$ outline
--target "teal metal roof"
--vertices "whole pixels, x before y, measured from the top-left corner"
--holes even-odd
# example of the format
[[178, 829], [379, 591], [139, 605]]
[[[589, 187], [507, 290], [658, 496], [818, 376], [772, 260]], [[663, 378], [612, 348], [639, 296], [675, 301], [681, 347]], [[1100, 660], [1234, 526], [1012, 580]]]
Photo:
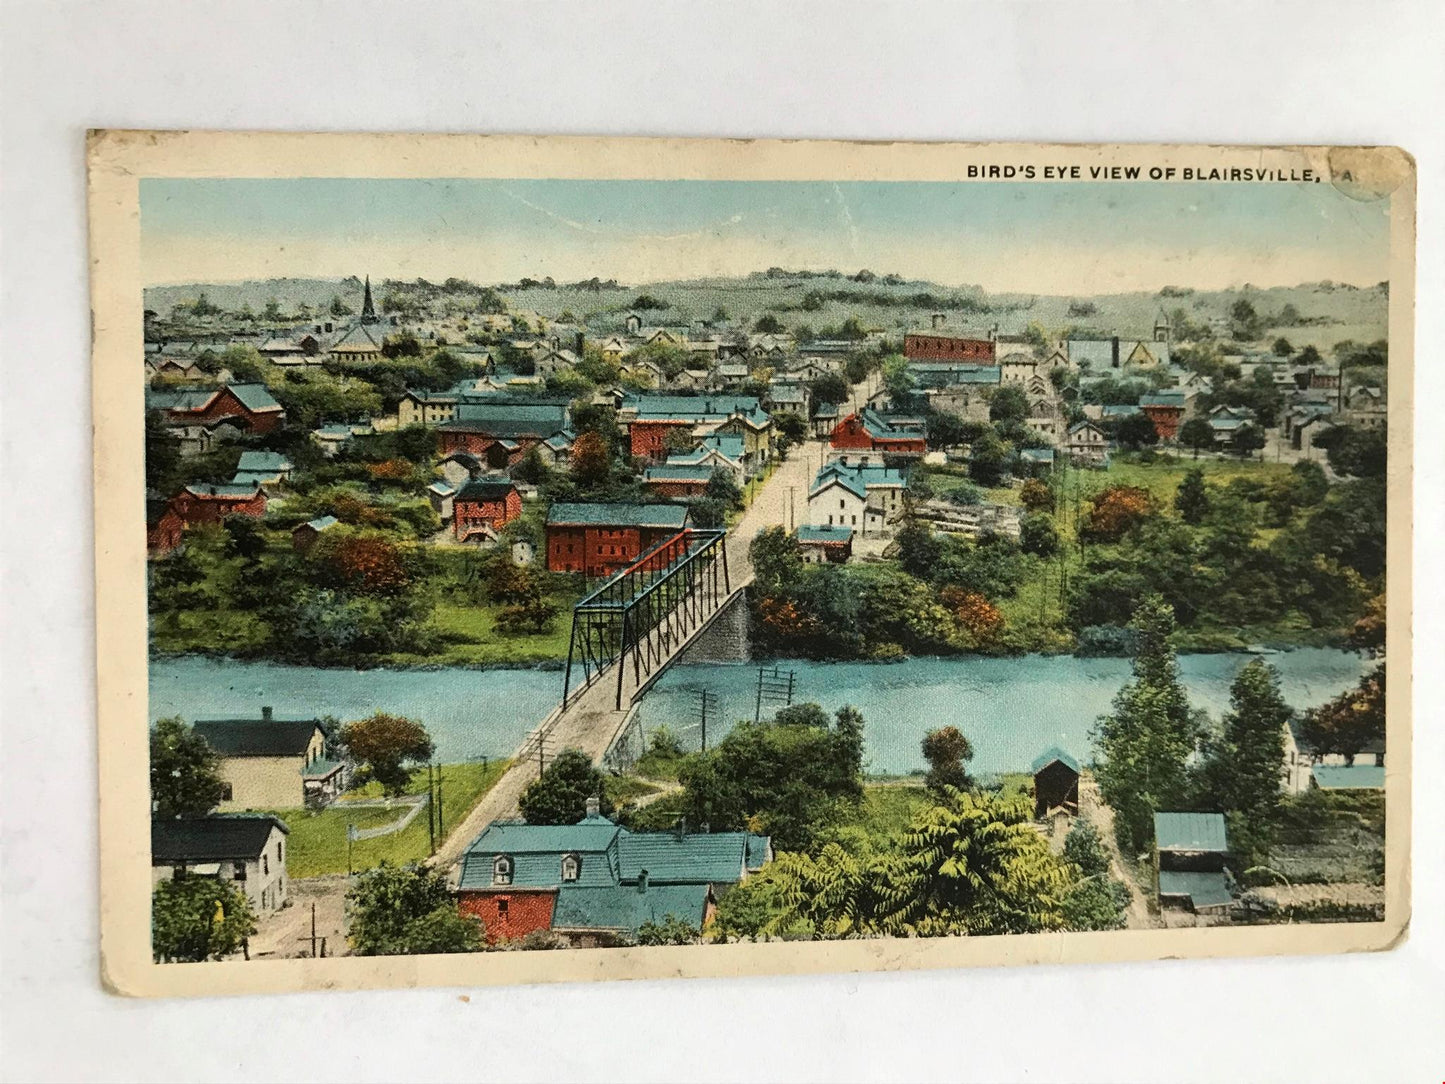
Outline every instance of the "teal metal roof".
[[249, 498], [255, 496], [258, 486], [253, 482], [249, 483], [215, 484], [199, 483], [187, 486], [186, 491], [194, 496], [205, 497], [238, 498]]
[[853, 533], [853, 528], [844, 526], [818, 526], [802, 525], [797, 530], [797, 538], [800, 543], [814, 543], [821, 544], [836, 543], [841, 544], [851, 540]]
[[684, 506], [672, 504], [613, 504], [557, 502], [549, 509], [546, 520], [547, 525], [628, 526], [682, 529], [686, 522], [687, 510]]
[[658, 395], [639, 395], [623, 398], [623, 409], [635, 409], [638, 419], [659, 420], [685, 420], [694, 421], [725, 418], [735, 413], [750, 415], [761, 410], [758, 397], [729, 395], [674, 396]]
[[711, 467], [669, 463], [660, 466], [645, 468], [642, 478], [643, 482], [664, 482], [668, 481], [696, 483], [701, 482], [705, 483], [711, 480], [713, 471]]
[[678, 883], [736, 883], [743, 876], [748, 833], [689, 834], [681, 836], [668, 832], [626, 833], [619, 839], [619, 863], [621, 881], [635, 882], [645, 870], [651, 884]]
[[326, 515], [308, 521], [304, 526], [310, 527], [318, 532], [323, 531], [338, 524], [339, 520], [335, 517], [330, 515]]
[[242, 471], [238, 470], [230, 482], [232, 486], [244, 487], [252, 491], [258, 486], [280, 481], [281, 473], [277, 471]]
[[[458, 885], [460, 889], [521, 888], [553, 887], [562, 884], [561, 863], [564, 856], [572, 855], [581, 860], [577, 885], [610, 886], [618, 884], [616, 845], [621, 829], [606, 817], [589, 817], [574, 825], [529, 825], [522, 822], [493, 822], [472, 843], [463, 857]], [[493, 884], [494, 858], [504, 855], [512, 861], [512, 878], [508, 887]]]
[[1184, 391], [1163, 391], [1143, 395], [1140, 400], [1140, 406], [1161, 406], [1182, 408], [1187, 404]]
[[747, 838], [745, 863], [748, 870], [753, 871], [761, 869], [772, 857], [772, 850], [770, 837], [749, 834]]
[[273, 473], [291, 470], [294, 466], [283, 453], [269, 451], [243, 451], [235, 469], [246, 472], [262, 472]]
[[301, 769], [301, 776], [308, 779], [325, 779], [341, 770], [343, 766], [343, 762], [323, 758], [314, 761]]
[[1201, 813], [1160, 812], [1154, 814], [1155, 837], [1158, 850], [1225, 853], [1228, 849], [1224, 816], [1220, 813]]
[[1382, 790], [1385, 784], [1385, 770], [1383, 766], [1372, 765], [1334, 766], [1318, 765], [1311, 769], [1314, 782], [1319, 789], [1333, 790], [1338, 789], [1359, 789]]
[[1176, 871], [1161, 870], [1159, 874], [1159, 896], [1164, 897], [1182, 897], [1188, 899], [1191, 906], [1197, 909], [1230, 905], [1233, 901], [1224, 872]]
[[274, 398], [264, 384], [256, 383], [226, 385], [227, 389], [251, 412], [260, 412], [280, 410], [280, 405]]
[[701, 929], [711, 889], [706, 885], [649, 885], [644, 892], [632, 885], [598, 887], [564, 886], [558, 890], [552, 921], [552, 929], [619, 931], [634, 935], [645, 922], [660, 923], [671, 915]]
[[1055, 459], [1055, 448], [1025, 448], [1020, 451], [1021, 458], [1030, 462], [1047, 463], [1053, 463]]
[[1054, 761], [1060, 762], [1071, 769], [1077, 774], [1080, 770], [1080, 765], [1075, 758], [1056, 746], [1049, 749], [1033, 761], [1031, 771], [1037, 773]]

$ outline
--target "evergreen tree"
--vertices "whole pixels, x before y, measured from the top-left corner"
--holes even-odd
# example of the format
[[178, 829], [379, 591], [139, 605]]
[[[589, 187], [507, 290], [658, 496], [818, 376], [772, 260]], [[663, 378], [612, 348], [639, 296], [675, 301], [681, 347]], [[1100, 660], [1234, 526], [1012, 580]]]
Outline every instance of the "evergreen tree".
[[1117, 838], [1127, 853], [1144, 849], [1152, 837], [1152, 817], [1156, 811], [1180, 808], [1186, 794], [1186, 763], [1195, 746], [1200, 723], [1179, 680], [1177, 660], [1169, 639], [1174, 627], [1173, 609], [1158, 595], [1150, 595], [1141, 602], [1129, 624], [1136, 634], [1136, 651], [1132, 666], [1133, 679], [1116, 694], [1111, 714], [1099, 718], [1093, 734], [1102, 760], [1096, 771], [1103, 795], [1115, 811]]
[[1193, 525], [1200, 525], [1209, 513], [1210, 501], [1202, 470], [1197, 468], [1187, 472], [1176, 493], [1174, 502], [1175, 508], [1186, 523]]
[[1230, 840], [1235, 850], [1253, 860], [1262, 858], [1267, 850], [1273, 822], [1279, 808], [1281, 773], [1284, 756], [1284, 730], [1293, 714], [1280, 693], [1277, 671], [1257, 658], [1241, 669], [1231, 688], [1231, 711], [1224, 717], [1222, 732], [1212, 746], [1203, 771], [1205, 800], [1212, 806], [1227, 813], [1230, 823]]

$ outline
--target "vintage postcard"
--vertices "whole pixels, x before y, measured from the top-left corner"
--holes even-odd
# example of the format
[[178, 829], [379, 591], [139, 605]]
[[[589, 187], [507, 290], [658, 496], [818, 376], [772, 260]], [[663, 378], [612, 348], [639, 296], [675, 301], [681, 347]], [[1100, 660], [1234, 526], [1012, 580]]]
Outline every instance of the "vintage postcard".
[[1397, 148], [1000, 145], [102, 131], [90, 137], [104, 981], [122, 994], [189, 995], [420, 984], [478, 984], [1375, 950], [1402, 938], [1409, 921], [1411, 409], [1415, 173]]

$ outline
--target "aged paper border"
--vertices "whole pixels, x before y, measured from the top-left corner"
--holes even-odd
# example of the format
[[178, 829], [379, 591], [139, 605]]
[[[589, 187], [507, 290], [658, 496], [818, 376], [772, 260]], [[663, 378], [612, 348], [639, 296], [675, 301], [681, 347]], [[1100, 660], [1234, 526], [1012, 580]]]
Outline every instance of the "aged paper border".
[[[1405, 938], [1409, 923], [1413, 376], [1416, 176], [1413, 158], [1397, 148], [998, 144], [245, 132], [160, 132], [92, 131], [88, 143], [92, 310], [102, 982], [112, 992], [136, 996], [191, 996], [433, 985], [473, 985], [860, 971], [1372, 951], [1391, 948]], [[1359, 199], [1391, 198], [1388, 537], [1389, 671], [1385, 922], [1227, 928], [757, 944], [157, 965], [150, 956], [147, 639], [143, 523], [143, 381], [136, 378], [142, 334], [139, 187], [141, 177], [428, 177], [965, 181], [969, 164], [1060, 164], [1128, 166], [1309, 169]]]

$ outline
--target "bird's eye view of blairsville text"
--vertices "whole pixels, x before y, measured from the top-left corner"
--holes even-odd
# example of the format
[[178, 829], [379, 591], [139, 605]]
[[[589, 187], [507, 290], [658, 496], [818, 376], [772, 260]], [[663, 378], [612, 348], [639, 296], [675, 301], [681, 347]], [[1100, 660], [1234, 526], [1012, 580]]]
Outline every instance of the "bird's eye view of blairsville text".
[[144, 434], [150, 862], [150, 962], [161, 969], [208, 961], [264, 972], [275, 961], [369, 956], [550, 953], [685, 946], [700, 958], [739, 945], [1149, 932], [1184, 939], [1252, 928], [1383, 923], [1386, 901], [1386, 593], [1391, 197], [1366, 200], [1298, 169], [1212, 180], [1205, 159], [1189, 179], [960, 170], [956, 180], [501, 177], [141, 177], [137, 339], [126, 378], [144, 387]]

